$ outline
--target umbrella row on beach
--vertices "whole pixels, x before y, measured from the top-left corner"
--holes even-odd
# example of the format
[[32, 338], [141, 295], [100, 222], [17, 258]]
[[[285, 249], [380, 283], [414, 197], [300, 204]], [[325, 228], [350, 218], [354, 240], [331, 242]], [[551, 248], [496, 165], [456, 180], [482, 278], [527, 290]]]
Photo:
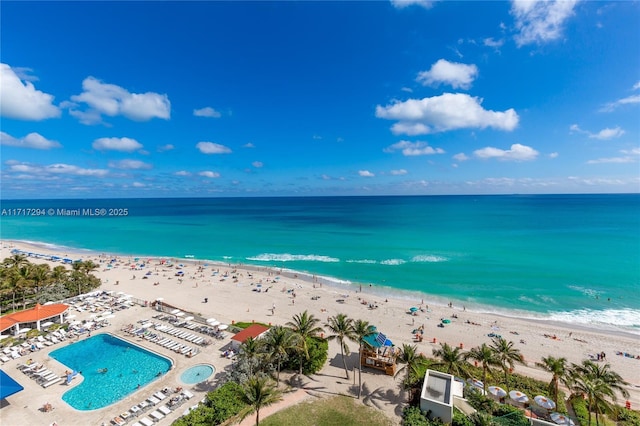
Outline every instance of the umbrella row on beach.
[[[517, 390], [513, 390], [507, 393], [504, 389], [498, 386], [489, 386], [487, 389], [490, 394], [498, 398], [504, 398], [508, 395], [510, 399], [519, 404], [526, 404], [529, 400], [528, 396], [522, 392]], [[533, 400], [538, 406], [548, 411], [555, 409], [556, 405], [554, 401], [542, 395], [537, 395]], [[556, 412], [553, 412], [549, 414], [552, 421], [559, 425], [574, 426], [574, 422], [564, 414]], [[475, 379], [468, 379], [469, 384], [479, 389], [483, 389], [484, 385], [482, 381]]]

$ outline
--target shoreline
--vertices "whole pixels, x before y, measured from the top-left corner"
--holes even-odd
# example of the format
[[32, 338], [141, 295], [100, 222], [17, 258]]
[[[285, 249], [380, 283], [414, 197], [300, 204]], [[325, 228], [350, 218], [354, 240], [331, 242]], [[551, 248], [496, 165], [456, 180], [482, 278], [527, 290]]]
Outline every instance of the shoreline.
[[[277, 268], [239, 266], [188, 259], [164, 258], [139, 256], [140, 260], [131, 269], [135, 257], [85, 251], [62, 250], [54, 245], [45, 247], [14, 240], [2, 240], [0, 253], [4, 259], [15, 248], [47, 255], [82, 254], [82, 258], [100, 265], [93, 273], [103, 282], [98, 290], [126, 294], [143, 301], [153, 301], [162, 297], [167, 304], [203, 318], [215, 318], [222, 323], [231, 324], [239, 321], [284, 324], [303, 311], [307, 311], [324, 323], [330, 317], [340, 313], [350, 318], [364, 320], [377, 327], [398, 348], [404, 344], [415, 345], [418, 351], [428, 357], [445, 342], [452, 346], [460, 346], [465, 351], [483, 344], [492, 344], [492, 336], [499, 335], [512, 342], [525, 358], [525, 364], [516, 366], [516, 373], [548, 382], [552, 376], [535, 365], [543, 356], [565, 357], [569, 363], [579, 363], [603, 352], [607, 353], [606, 362], [630, 384], [624, 388], [630, 393], [629, 400], [634, 408], [640, 406], [640, 356], [640, 340], [636, 334], [617, 333], [561, 323], [466, 310], [461, 306], [439, 306], [425, 294], [424, 301], [419, 298], [382, 296], [368, 287], [347, 289], [324, 283], [305, 280], [301, 275]], [[328, 362], [312, 380], [319, 383], [330, 393], [349, 393], [349, 383], [334, 378], [344, 377], [338, 344], [330, 341]], [[368, 389], [384, 389], [397, 392], [398, 378], [377, 374], [363, 374], [363, 381]], [[397, 405], [390, 400], [379, 406], [391, 418], [395, 418]], [[183, 264], [180, 269], [160, 263], [160, 259], [174, 259]], [[28, 257], [32, 263], [46, 263], [53, 267], [61, 264], [40, 258]], [[217, 370], [221, 371], [215, 348], [210, 355]], [[423, 340], [416, 340], [416, 329], [422, 327], [424, 331]], [[358, 367], [351, 358], [347, 363], [350, 370]], [[140, 308], [142, 317], [151, 315], [147, 308]], [[412, 306], [419, 307], [414, 314], [409, 313]], [[113, 327], [125, 325], [115, 319]], [[442, 323], [445, 318], [449, 322], [443, 327]], [[348, 345], [354, 350], [354, 342]]]
[[[156, 260], [169, 259], [175, 262], [192, 265], [213, 265], [223, 268], [237, 268], [257, 272], [273, 272], [285, 278], [300, 280], [309, 284], [320, 283], [335, 291], [350, 292], [358, 293], [358, 288], [362, 289], [364, 283], [357, 283], [339, 278], [314, 274], [310, 272], [275, 266], [243, 263], [231, 263], [207, 259], [183, 257], [120, 253], [73, 247], [51, 243], [36, 241], [7, 239], [0, 242], [35, 249], [45, 250], [49, 254], [54, 251], [65, 251], [65, 256], [69, 253], [87, 256], [125, 257]], [[466, 306], [463, 301], [450, 298], [456, 307], [465, 306], [465, 310], [475, 314], [496, 316], [505, 320], [512, 319], [520, 319], [537, 323], [543, 326], [558, 327], [570, 330], [600, 333], [612, 333], [621, 337], [632, 338], [640, 338], [640, 328], [601, 323], [597, 325], [587, 324], [576, 322], [563, 321], [551, 318], [554, 313], [543, 313], [525, 310], [516, 310], [473, 303]], [[409, 303], [414, 303], [417, 299], [428, 300], [431, 305], [441, 308], [447, 308], [448, 304], [443, 297], [423, 292], [370, 284], [365, 287], [365, 293], [376, 297], [403, 300]], [[627, 310], [635, 312], [632, 308]], [[593, 311], [594, 315], [599, 311]]]

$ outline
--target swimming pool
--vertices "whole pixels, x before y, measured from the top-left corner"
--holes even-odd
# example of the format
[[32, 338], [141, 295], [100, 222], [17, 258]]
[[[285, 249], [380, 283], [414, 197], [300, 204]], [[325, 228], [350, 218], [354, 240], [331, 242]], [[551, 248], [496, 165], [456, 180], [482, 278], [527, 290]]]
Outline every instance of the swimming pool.
[[75, 370], [81, 373], [84, 378], [83, 382], [63, 394], [62, 399], [75, 409], [83, 411], [93, 410], [105, 407], [119, 401], [139, 388], [155, 380], [169, 371], [172, 365], [172, 360], [125, 341], [109, 334], [99, 334], [51, 352], [50, 356], [65, 365], [70, 370]]

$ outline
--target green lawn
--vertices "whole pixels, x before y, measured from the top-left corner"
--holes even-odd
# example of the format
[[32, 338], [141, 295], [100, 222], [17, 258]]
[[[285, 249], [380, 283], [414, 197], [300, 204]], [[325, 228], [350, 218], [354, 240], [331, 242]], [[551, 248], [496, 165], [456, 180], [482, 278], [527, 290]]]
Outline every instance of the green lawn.
[[274, 414], [260, 421], [260, 426], [334, 426], [338, 425], [343, 426], [359, 425], [366, 426], [390, 426], [395, 423], [387, 418], [381, 411], [364, 405], [350, 397], [342, 396], [338, 396], [327, 399], [322, 399], [311, 402], [303, 402]]

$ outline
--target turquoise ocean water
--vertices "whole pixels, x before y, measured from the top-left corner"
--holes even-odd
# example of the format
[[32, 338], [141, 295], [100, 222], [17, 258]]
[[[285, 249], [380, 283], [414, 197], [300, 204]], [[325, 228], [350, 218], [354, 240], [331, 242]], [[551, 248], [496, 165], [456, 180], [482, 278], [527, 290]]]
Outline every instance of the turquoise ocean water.
[[[423, 297], [431, 303], [453, 303], [473, 310], [494, 311], [507, 315], [536, 317], [599, 327], [612, 327], [640, 333], [640, 194], [615, 195], [595, 195], [351, 197], [69, 200], [2, 200], [1, 239], [15, 239], [102, 252], [183, 258], [187, 255], [212, 261], [279, 267], [330, 278], [336, 285], [410, 298]], [[63, 216], [60, 209], [81, 209], [78, 216]], [[43, 209], [27, 217], [15, 209]]]

